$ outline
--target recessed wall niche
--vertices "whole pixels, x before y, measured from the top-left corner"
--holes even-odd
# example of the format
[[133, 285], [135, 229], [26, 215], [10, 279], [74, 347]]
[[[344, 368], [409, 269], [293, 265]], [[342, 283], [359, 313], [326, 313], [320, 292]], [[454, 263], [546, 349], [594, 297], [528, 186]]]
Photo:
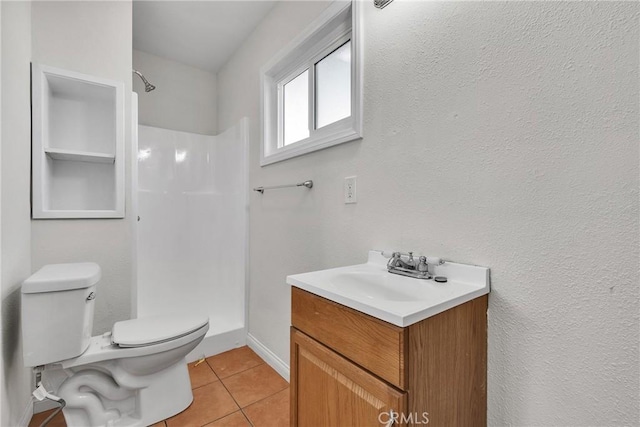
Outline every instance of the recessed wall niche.
[[33, 219], [62, 218], [124, 218], [124, 83], [37, 64], [32, 64], [32, 215]]

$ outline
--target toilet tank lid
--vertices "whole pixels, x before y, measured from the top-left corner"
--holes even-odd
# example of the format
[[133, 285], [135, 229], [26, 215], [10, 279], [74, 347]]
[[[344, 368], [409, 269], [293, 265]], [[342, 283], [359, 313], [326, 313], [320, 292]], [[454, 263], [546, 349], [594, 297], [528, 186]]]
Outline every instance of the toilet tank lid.
[[116, 322], [112, 329], [112, 343], [116, 344], [121, 347], [132, 347], [145, 346], [168, 341], [181, 337], [197, 330], [208, 324], [209, 319], [207, 315], [188, 313], [182, 314], [174, 314], [146, 317]]
[[84, 263], [73, 263], [45, 265], [39, 270], [23, 282], [21, 290], [23, 294], [52, 292], [69, 290], [87, 288], [97, 283], [101, 277], [101, 270], [98, 264], [90, 262]]

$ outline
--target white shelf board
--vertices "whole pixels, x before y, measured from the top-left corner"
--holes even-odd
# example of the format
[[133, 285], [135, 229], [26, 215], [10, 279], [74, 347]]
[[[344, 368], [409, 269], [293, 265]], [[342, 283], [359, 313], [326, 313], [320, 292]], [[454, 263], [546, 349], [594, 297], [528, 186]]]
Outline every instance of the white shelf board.
[[77, 161], [112, 164], [115, 160], [115, 155], [111, 154], [73, 150], [52, 148], [47, 148], [43, 151], [51, 158], [57, 160]]
[[34, 63], [32, 69], [32, 218], [123, 218], [125, 213], [124, 160], [125, 124], [125, 106], [124, 83]]
[[115, 210], [44, 210], [38, 213], [38, 217], [34, 216], [33, 219], [56, 219], [63, 218], [67, 219], [100, 218], [122, 218], [125, 216], [122, 212]]

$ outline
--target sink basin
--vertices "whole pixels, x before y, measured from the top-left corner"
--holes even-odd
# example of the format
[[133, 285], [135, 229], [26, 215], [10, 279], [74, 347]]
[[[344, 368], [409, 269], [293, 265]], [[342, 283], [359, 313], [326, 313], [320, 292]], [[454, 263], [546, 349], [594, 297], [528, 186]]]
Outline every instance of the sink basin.
[[444, 283], [407, 277], [389, 273], [386, 269], [386, 260], [379, 251], [369, 251], [368, 263], [287, 276], [287, 283], [291, 285], [370, 315], [384, 321], [403, 327], [408, 326], [490, 292], [489, 268], [448, 262], [435, 267], [435, 275], [448, 277], [448, 281]]
[[420, 280], [410, 278], [400, 285], [396, 283], [398, 278], [386, 272], [377, 272], [361, 271], [359, 272], [348, 272], [338, 273], [331, 277], [328, 286], [333, 289], [339, 292], [344, 292], [360, 298], [368, 300], [389, 301], [399, 301], [410, 302], [418, 300], [426, 300], [429, 296], [426, 287], [421, 286]]

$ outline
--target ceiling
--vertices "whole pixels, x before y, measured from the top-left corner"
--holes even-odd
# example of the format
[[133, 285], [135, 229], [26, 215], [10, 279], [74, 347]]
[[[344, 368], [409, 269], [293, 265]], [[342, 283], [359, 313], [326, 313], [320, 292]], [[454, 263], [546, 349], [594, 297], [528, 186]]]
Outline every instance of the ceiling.
[[276, 3], [275, 1], [211, 0], [207, 1], [133, 1], [133, 48], [139, 50], [215, 73], [220, 69]]

